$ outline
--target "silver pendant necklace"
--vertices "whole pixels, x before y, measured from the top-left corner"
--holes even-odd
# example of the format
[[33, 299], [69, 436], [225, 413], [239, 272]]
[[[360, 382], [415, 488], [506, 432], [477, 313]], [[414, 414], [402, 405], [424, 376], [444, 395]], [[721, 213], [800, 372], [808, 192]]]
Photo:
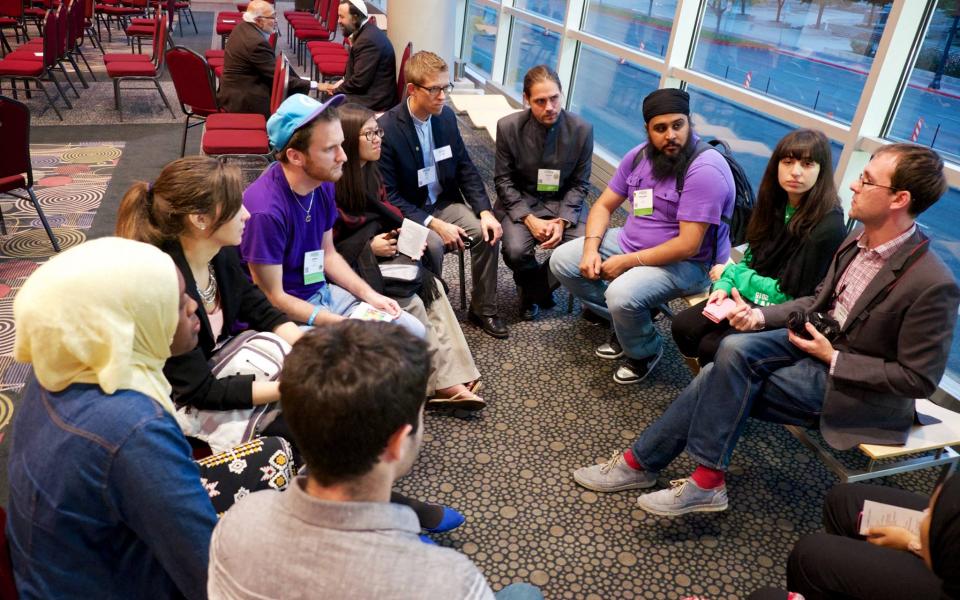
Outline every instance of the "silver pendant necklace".
[[295, 200], [300, 207], [305, 213], [305, 222], [311, 222], [311, 212], [315, 197], [316, 190], [314, 190], [311, 195], [310, 201], [307, 207], [304, 208], [297, 195], [295, 192], [293, 193]]
[[217, 292], [217, 284], [212, 263], [208, 263], [208, 268], [209, 278], [207, 287], [203, 289], [200, 288], [199, 284], [196, 285], [197, 291], [205, 305], [212, 305], [215, 303]]

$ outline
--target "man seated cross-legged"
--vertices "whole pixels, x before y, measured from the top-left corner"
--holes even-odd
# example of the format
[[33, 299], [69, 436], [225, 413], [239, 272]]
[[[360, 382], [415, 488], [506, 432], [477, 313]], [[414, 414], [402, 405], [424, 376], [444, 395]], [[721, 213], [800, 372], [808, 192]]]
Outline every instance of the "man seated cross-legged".
[[714, 359], [625, 453], [617, 453], [609, 462], [577, 470], [573, 476], [581, 486], [604, 492], [654, 487], [659, 472], [684, 451], [699, 465], [690, 478], [673, 481], [671, 488], [640, 496], [637, 504], [646, 511], [664, 516], [726, 510], [728, 502], [723, 476], [748, 417], [819, 428], [826, 442], [841, 451], [862, 443], [902, 445], [915, 419], [914, 399], [932, 394], [944, 372], [960, 301], [960, 290], [946, 266], [930, 249], [930, 241], [914, 221], [948, 189], [941, 158], [931, 149], [909, 144], [891, 144], [878, 151], [852, 186], [850, 217], [863, 224], [842, 243], [816, 293], [778, 305], [752, 308], [732, 289], [737, 305], [728, 318], [732, 326], [741, 331], [765, 331], [725, 337]]

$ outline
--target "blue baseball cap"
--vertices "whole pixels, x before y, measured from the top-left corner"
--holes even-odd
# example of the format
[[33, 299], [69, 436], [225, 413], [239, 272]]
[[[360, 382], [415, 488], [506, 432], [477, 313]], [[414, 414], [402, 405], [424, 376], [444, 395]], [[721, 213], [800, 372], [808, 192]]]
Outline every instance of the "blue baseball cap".
[[304, 94], [294, 94], [285, 100], [268, 120], [266, 128], [271, 148], [275, 151], [281, 150], [288, 144], [294, 133], [314, 120], [329, 107], [335, 107], [343, 103], [346, 97], [342, 94], [335, 95], [328, 100], [322, 103]]

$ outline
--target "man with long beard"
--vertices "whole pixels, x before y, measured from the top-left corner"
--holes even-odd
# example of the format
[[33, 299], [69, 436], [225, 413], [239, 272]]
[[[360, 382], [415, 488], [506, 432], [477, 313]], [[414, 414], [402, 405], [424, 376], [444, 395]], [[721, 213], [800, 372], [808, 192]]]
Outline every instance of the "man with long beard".
[[[642, 382], [657, 364], [663, 352], [662, 342], [652, 323], [650, 310], [676, 297], [702, 291], [709, 283], [708, 270], [713, 262], [726, 262], [730, 248], [728, 227], [721, 219], [732, 215], [735, 193], [734, 178], [724, 158], [715, 150], [702, 151], [690, 162], [698, 141], [689, 121], [689, 94], [679, 89], [659, 89], [646, 97], [642, 105], [648, 140], [624, 155], [612, 180], [592, 207], [587, 218], [586, 236], [560, 246], [550, 258], [551, 271], [584, 305], [612, 322], [611, 341], [598, 347], [594, 354], [603, 359], [627, 358], [614, 375], [616, 383], [627, 384]], [[626, 200], [629, 206], [626, 224], [621, 228], [609, 228], [611, 214]], [[677, 175], [684, 172], [682, 193], [678, 193]]]

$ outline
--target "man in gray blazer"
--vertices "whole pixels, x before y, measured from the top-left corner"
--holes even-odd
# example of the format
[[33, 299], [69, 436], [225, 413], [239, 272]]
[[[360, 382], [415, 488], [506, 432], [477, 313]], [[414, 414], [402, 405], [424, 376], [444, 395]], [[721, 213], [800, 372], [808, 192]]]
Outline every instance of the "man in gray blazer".
[[548, 279], [549, 263], [537, 264], [534, 247], [549, 249], [584, 235], [585, 221], [584, 201], [588, 193], [593, 150], [593, 127], [581, 118], [563, 109], [562, 90], [558, 75], [547, 65], [538, 65], [527, 71], [523, 83], [523, 95], [529, 109], [503, 117], [497, 125], [495, 173], [494, 177], [497, 199], [494, 213], [503, 227], [503, 260], [511, 269], [520, 294], [522, 320], [533, 320], [541, 308], [551, 308], [554, 304]]
[[[841, 451], [862, 443], [902, 445], [914, 420], [914, 398], [929, 396], [936, 389], [946, 367], [960, 300], [960, 290], [946, 266], [930, 249], [930, 241], [915, 224], [916, 217], [938, 200], [947, 189], [942, 160], [932, 149], [908, 144], [891, 144], [877, 151], [854, 184], [850, 216], [864, 225], [852, 233], [835, 254], [828, 273], [815, 294], [775, 306], [751, 308], [733, 291], [737, 306], [726, 317], [737, 330], [763, 332], [730, 336], [722, 342], [715, 362], [704, 368], [656, 422], [646, 429], [632, 447], [604, 464], [580, 469], [573, 474], [579, 485], [603, 492], [655, 486], [658, 472], [684, 451], [699, 465], [691, 477], [673, 482], [673, 487], [640, 496], [637, 504], [646, 511], [661, 515], [719, 511], [728, 508], [723, 475], [748, 416], [776, 422], [820, 428], [827, 443]], [[795, 316], [815, 313], [834, 321], [830, 337]]]

